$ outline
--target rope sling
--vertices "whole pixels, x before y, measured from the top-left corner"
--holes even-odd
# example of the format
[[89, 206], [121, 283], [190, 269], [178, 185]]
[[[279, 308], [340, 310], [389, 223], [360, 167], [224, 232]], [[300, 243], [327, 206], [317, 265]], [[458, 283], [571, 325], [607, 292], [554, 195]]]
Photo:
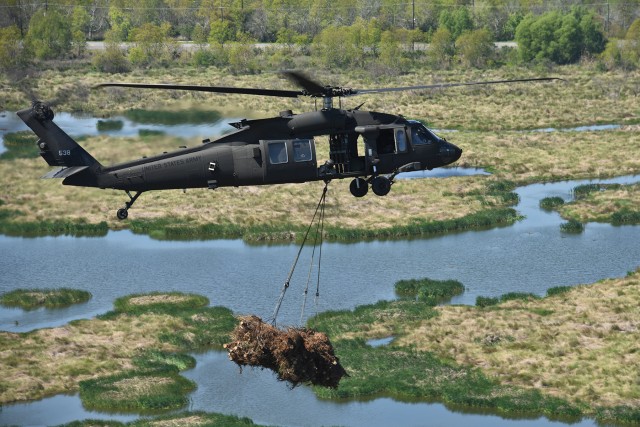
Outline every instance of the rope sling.
[[[320, 269], [322, 253], [322, 247], [326, 196], [329, 182], [327, 180], [311, 221], [308, 226], [302, 242], [286, 279], [284, 283], [277, 301], [271, 321], [275, 327], [278, 314], [298, 262], [303, 249], [317, 216], [316, 232], [309, 270], [307, 279], [307, 283], [304, 292], [304, 297], [301, 312], [300, 320], [301, 324], [304, 316], [304, 311], [306, 303], [309, 285], [312, 273], [316, 247], [319, 246], [319, 250], [315, 299], [316, 310], [319, 296], [320, 278]], [[318, 211], [320, 214], [318, 218]]]

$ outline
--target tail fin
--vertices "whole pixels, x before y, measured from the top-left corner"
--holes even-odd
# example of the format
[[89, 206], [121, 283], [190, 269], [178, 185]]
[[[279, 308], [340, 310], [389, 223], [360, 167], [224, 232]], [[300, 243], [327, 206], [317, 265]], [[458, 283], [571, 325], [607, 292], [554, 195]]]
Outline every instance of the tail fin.
[[25, 123], [39, 138], [38, 145], [40, 149], [40, 154], [47, 163], [51, 166], [78, 167], [85, 167], [100, 166], [98, 162], [69, 136], [63, 131], [52, 121], [54, 114], [50, 107], [42, 102], [36, 101], [31, 108], [19, 111], [17, 114]]

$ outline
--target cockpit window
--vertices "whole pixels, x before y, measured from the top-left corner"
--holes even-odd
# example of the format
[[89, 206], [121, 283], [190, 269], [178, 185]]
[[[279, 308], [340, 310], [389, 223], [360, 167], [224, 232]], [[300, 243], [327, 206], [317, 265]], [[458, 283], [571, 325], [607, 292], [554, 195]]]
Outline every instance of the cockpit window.
[[415, 145], [423, 145], [437, 143], [439, 139], [431, 132], [422, 125], [418, 124], [411, 127], [412, 135], [412, 143]]

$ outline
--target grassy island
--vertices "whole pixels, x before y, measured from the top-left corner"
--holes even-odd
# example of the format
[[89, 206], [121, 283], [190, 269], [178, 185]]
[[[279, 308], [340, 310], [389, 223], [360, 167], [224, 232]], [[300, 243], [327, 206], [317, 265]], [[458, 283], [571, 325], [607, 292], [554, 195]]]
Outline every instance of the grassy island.
[[8, 307], [19, 307], [27, 310], [41, 307], [52, 308], [59, 308], [81, 303], [88, 301], [91, 297], [91, 293], [87, 291], [67, 288], [60, 288], [56, 289], [17, 289], [0, 295], [0, 305]]
[[578, 187], [574, 190], [576, 200], [557, 208], [561, 215], [566, 219], [584, 222], [603, 222], [615, 225], [640, 225], [640, 184], [625, 185], [613, 184], [595, 184]]
[[[361, 397], [386, 394], [403, 398], [437, 399], [449, 404], [492, 409], [502, 413], [521, 412], [573, 419], [588, 416], [604, 421], [620, 421], [636, 423], [640, 420], [640, 394], [636, 383], [640, 359], [636, 347], [640, 314], [635, 308], [640, 301], [640, 269], [621, 279], [605, 280], [592, 285], [556, 288], [545, 299], [525, 295], [509, 297], [485, 307], [455, 306], [434, 306], [418, 301], [395, 301], [360, 307], [353, 311], [329, 312], [318, 315], [309, 324], [330, 334], [342, 363], [351, 376], [343, 381], [337, 390], [317, 390], [322, 397]], [[394, 336], [391, 345], [373, 348], [367, 345], [365, 340]]]

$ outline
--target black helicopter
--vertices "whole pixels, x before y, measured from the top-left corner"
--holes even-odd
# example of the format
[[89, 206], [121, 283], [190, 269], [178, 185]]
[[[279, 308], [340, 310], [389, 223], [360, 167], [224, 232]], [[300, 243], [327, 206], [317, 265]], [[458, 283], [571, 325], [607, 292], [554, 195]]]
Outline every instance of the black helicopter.
[[[36, 100], [31, 107], [16, 113], [39, 138], [37, 142], [41, 155], [49, 165], [63, 167], [47, 174], [42, 178], [62, 178], [64, 185], [82, 186], [125, 190], [130, 200], [116, 213], [119, 220], [128, 218], [128, 211], [143, 192], [151, 190], [260, 185], [352, 178], [349, 191], [356, 197], [364, 197], [370, 188], [378, 196], [388, 195], [397, 173], [436, 168], [453, 163], [461, 157], [462, 150], [435, 134], [421, 123], [398, 115], [360, 110], [361, 105], [349, 111], [333, 107], [333, 99], [361, 94], [441, 88], [447, 87], [552, 80], [557, 78], [542, 78], [441, 84], [361, 90], [321, 85], [298, 72], [285, 72], [286, 76], [303, 90], [279, 90], [229, 87], [158, 84], [106, 83], [97, 87], [124, 87], [150, 89], [183, 90], [296, 98], [302, 96], [323, 99], [322, 109], [295, 115], [291, 110], [281, 112], [278, 117], [229, 123], [238, 130], [211, 141], [206, 138], [201, 145], [110, 166], [103, 166], [53, 122], [54, 114], [48, 105]], [[318, 166], [314, 136], [329, 135], [329, 160]], [[357, 148], [360, 136], [364, 142], [364, 150]]]

